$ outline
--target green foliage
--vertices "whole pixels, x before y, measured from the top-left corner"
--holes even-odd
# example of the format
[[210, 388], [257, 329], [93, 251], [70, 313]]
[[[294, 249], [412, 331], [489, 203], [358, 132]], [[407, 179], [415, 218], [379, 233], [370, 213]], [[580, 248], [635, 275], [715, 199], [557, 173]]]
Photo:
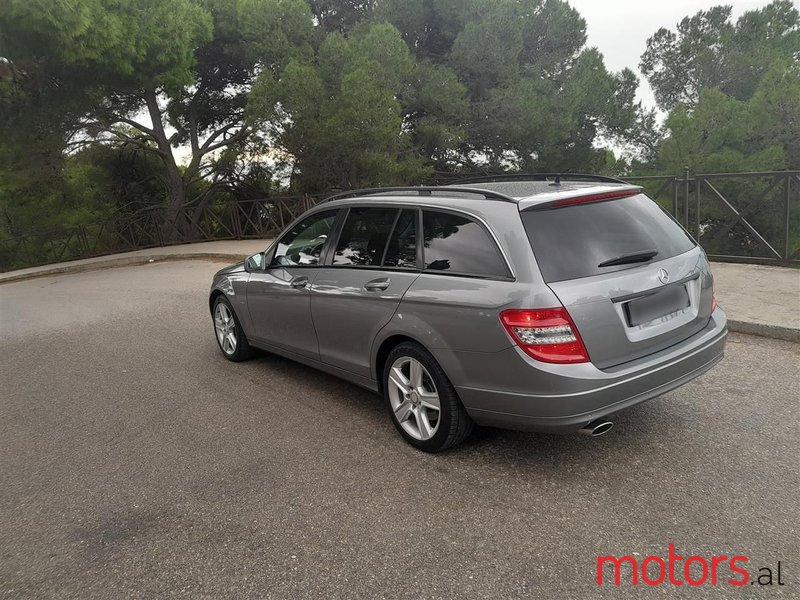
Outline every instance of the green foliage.
[[694, 109], [690, 110], [682, 104], [672, 111], [664, 124], [669, 136], [662, 143], [656, 163], [658, 170], [665, 173], [679, 173], [685, 165], [695, 172], [707, 173], [714, 172], [763, 171], [800, 168], [800, 155], [797, 142], [800, 137], [800, 65], [775, 62], [758, 86], [750, 100], [738, 100], [713, 87], [702, 91]]
[[10, 170], [0, 180], [0, 207], [6, 231], [13, 236], [36, 232], [60, 232], [81, 224], [100, 222], [120, 213], [130, 214], [152, 205], [153, 199], [164, 193], [157, 177], [162, 164], [150, 154], [136, 150], [109, 146], [94, 146], [70, 156], [36, 166], [47, 176], [25, 178], [24, 171]]
[[[167, 205], [165, 232], [189, 237], [197, 224], [185, 220], [183, 209], [189, 205], [206, 206], [238, 169], [231, 164], [245, 159], [256, 124], [248, 122], [245, 109], [251, 84], [258, 73], [279, 72], [292, 57], [311, 54], [308, 42], [313, 30], [310, 13], [304, 0], [170, 0], [81, 0], [53, 3], [9, 1], [9, 10], [0, 13], [0, 27], [4, 31], [2, 52], [14, 67], [12, 79], [0, 91], [0, 132], [4, 145], [35, 154], [39, 145], [60, 156], [84, 146], [131, 145], [160, 159], [163, 168], [154, 171], [161, 180], [161, 193], [153, 194], [149, 203]], [[29, 179], [54, 179], [51, 172], [22, 164], [12, 166]], [[187, 165], [179, 165], [174, 148], [187, 145], [191, 154]], [[39, 142], [30, 145], [24, 135], [27, 129]]]
[[276, 74], [291, 58], [308, 51], [307, 47], [313, 31], [311, 16], [307, 3], [303, 0], [239, 0], [239, 13], [240, 33], [250, 50], [263, 68], [269, 69]]
[[449, 170], [457, 159], [457, 151], [465, 142], [467, 136], [465, 126], [468, 120], [470, 105], [466, 97], [466, 89], [452, 70], [446, 67], [427, 62], [417, 62], [410, 74], [402, 97], [404, 112], [404, 130], [410, 135], [412, 148], [417, 155], [432, 163], [437, 170]]
[[652, 86], [658, 105], [665, 110], [672, 110], [681, 102], [692, 109], [699, 101], [703, 89], [716, 88], [736, 99], [749, 100], [764, 74], [775, 61], [794, 61], [800, 51], [800, 13], [790, 0], [776, 0], [761, 9], [747, 12], [734, 24], [730, 22], [731, 6], [718, 6], [683, 19], [677, 26], [677, 33], [665, 28], [660, 29], [647, 41], [647, 49], [641, 58], [640, 68]]
[[[456, 38], [450, 53], [449, 64], [467, 85], [472, 99], [481, 100], [485, 98], [493, 88], [513, 81], [519, 74], [519, 61], [523, 43], [523, 21], [518, 13], [518, 5], [511, 2], [500, 2], [496, 4], [482, 0], [473, 3], [471, 18]], [[486, 52], [487, 47], [492, 48], [492, 52]]]
[[368, 19], [375, 8], [376, 0], [308, 0], [311, 10], [322, 34], [334, 32], [346, 33], [359, 23]]
[[409, 136], [402, 131], [403, 111], [398, 98], [415, 68], [410, 53], [395, 28], [387, 24], [376, 24], [358, 28], [347, 38], [338, 33], [328, 35], [318, 50], [316, 60], [310, 63], [292, 60], [276, 83], [271, 76], [262, 76], [251, 94], [252, 110], [267, 113], [277, 106], [272, 122], [271, 134], [275, 145], [293, 158], [293, 185], [299, 190], [308, 192], [343, 187], [392, 183], [424, 174], [421, 163], [408, 153]]
[[663, 28], [650, 38], [640, 66], [649, 80], [659, 105], [670, 112], [661, 131], [653, 121], [643, 128], [651, 133], [627, 138], [639, 147], [637, 170], [678, 174], [685, 166], [694, 172], [779, 170], [800, 168], [798, 116], [800, 112], [800, 87], [798, 81], [800, 50], [800, 13], [788, 0], [776, 0], [761, 9], [744, 13], [735, 24], [730, 21], [730, 6], [718, 6], [683, 19], [675, 33]]
[[[422, 156], [441, 170], [503, 169], [508, 168], [589, 170], [604, 162], [605, 151], [593, 147], [599, 134], [610, 140], [628, 135], [640, 110], [633, 101], [637, 82], [633, 72], [608, 73], [597, 50], [585, 48], [585, 22], [573, 8], [561, 0], [441, 0], [404, 2], [389, 0], [378, 5], [375, 15], [393, 22], [421, 65], [433, 64], [444, 73], [448, 72], [467, 89], [467, 106], [459, 100], [457, 113], [421, 121], [414, 133]], [[429, 152], [430, 146], [422, 137], [452, 141], [458, 146], [439, 153]], [[409, 103], [409, 115], [419, 114], [418, 103]], [[438, 132], [430, 136], [428, 126], [435, 122]]]
[[445, 61], [457, 37], [464, 27], [467, 9], [473, 0], [382, 0], [375, 9], [375, 20], [393, 23], [401, 33], [402, 37], [417, 59], [440, 63]]
[[[636, 77], [632, 71], [609, 72], [599, 51], [586, 47], [586, 22], [566, 0], [4, 0], [0, 19], [0, 137], [0, 237], [154, 207], [165, 208], [163, 234], [190, 237], [198, 231], [197, 214], [230, 200], [273, 193], [283, 181], [294, 192], [320, 192], [335, 188], [423, 182], [436, 173], [510, 170], [568, 170], [620, 174], [631, 169], [649, 172], [718, 171], [800, 168], [800, 13], [790, 0], [777, 0], [732, 22], [730, 7], [715, 7], [682, 20], [674, 32], [662, 27], [650, 39], [640, 64], [668, 118], [660, 126], [658, 113], [635, 103]], [[618, 159], [608, 146], [625, 147], [625, 160]]]
[[750, 102], [750, 121], [753, 132], [753, 142], [759, 147], [781, 147], [785, 158], [783, 167], [793, 169], [800, 169], [800, 104], [800, 61], [776, 61], [771, 66], [759, 84]]
[[90, 68], [97, 79], [111, 77], [127, 85], [163, 86], [172, 89], [192, 82], [191, 67], [194, 61], [193, 48], [197, 43], [209, 40], [211, 35], [211, 21], [208, 14], [190, 0], [175, 0], [168, 2], [157, 0], [82, 0], [74, 2], [33, 2], [26, 0], [5, 0], [2, 18], [5, 50], [12, 59], [42, 57], [40, 65], [55, 73], [61, 68]]

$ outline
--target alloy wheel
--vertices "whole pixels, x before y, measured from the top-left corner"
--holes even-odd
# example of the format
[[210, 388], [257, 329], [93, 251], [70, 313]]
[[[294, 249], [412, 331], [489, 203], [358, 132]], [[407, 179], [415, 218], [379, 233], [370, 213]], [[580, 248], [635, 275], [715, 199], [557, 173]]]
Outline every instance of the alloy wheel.
[[224, 302], [220, 302], [216, 305], [214, 320], [215, 328], [218, 341], [221, 348], [226, 355], [233, 355], [236, 350], [238, 342], [236, 328], [236, 324], [232, 312]]
[[441, 414], [440, 401], [437, 389], [429, 373], [422, 363], [411, 357], [405, 356], [398, 359], [393, 363], [389, 372], [388, 390], [391, 408], [397, 421], [406, 433], [415, 439], [423, 441], [430, 439], [438, 430]]

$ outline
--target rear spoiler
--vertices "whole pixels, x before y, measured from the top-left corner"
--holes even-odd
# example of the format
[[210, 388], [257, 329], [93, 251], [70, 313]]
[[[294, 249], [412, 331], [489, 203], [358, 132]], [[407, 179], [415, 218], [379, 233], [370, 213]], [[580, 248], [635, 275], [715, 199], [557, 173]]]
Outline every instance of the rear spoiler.
[[587, 189], [576, 188], [532, 196], [520, 202], [520, 210], [543, 210], [583, 204], [613, 200], [641, 194], [643, 189], [639, 186], [627, 185], [625, 186], [598, 186]]

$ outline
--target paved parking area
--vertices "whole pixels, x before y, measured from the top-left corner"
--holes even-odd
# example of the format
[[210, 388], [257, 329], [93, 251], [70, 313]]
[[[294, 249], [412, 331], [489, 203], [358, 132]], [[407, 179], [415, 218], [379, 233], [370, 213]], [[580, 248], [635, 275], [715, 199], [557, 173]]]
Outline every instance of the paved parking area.
[[800, 345], [732, 334], [726, 359], [716, 369], [681, 389], [619, 415], [616, 428], [604, 438], [558, 437], [482, 429], [461, 448], [438, 457], [419, 453], [400, 441], [376, 396], [342, 381], [272, 355], [236, 366], [219, 357], [205, 301], [210, 277], [220, 264], [188, 261], [111, 269], [0, 285], [0, 597], [7, 598], [538, 598], [662, 597], [677, 590], [595, 584], [597, 554], [666, 555], [670, 541], [685, 555], [745, 554], [753, 567], [783, 564], [783, 586], [742, 590], [721, 585], [695, 590], [694, 597], [800, 597], [800, 467]]

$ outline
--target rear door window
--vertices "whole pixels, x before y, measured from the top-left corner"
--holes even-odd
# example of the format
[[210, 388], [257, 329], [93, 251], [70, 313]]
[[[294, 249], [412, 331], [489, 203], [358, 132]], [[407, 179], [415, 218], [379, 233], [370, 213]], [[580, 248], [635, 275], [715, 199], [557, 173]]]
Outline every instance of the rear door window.
[[485, 229], [476, 221], [463, 215], [426, 209], [423, 213], [424, 269], [431, 271], [444, 272], [450, 274], [497, 278], [506, 278], [510, 275], [498, 248]]
[[371, 207], [350, 208], [339, 237], [333, 260], [333, 265], [366, 266], [380, 266], [382, 261], [389, 236], [398, 214], [398, 208]]
[[522, 211], [521, 216], [525, 229], [544, 279], [547, 283], [604, 274], [637, 266], [643, 263], [622, 264], [600, 267], [600, 264], [615, 258], [651, 250], [659, 252], [650, 260], [655, 262], [681, 254], [695, 247], [694, 241], [677, 223], [654, 202], [641, 194], [618, 199], [546, 209]]

